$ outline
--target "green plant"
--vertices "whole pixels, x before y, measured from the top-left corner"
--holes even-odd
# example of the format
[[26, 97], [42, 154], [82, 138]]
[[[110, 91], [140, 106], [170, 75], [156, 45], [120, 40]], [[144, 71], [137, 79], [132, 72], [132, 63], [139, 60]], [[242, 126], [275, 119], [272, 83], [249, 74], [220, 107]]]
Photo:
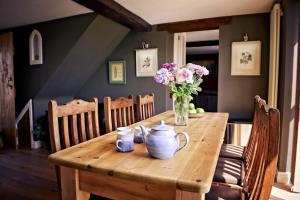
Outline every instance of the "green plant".
[[37, 119], [36, 123], [34, 123], [33, 132], [32, 130], [33, 135], [33, 139], [36, 141], [43, 141], [46, 145], [47, 149], [50, 149], [50, 138], [49, 133], [48, 120], [47, 115], [45, 115]]

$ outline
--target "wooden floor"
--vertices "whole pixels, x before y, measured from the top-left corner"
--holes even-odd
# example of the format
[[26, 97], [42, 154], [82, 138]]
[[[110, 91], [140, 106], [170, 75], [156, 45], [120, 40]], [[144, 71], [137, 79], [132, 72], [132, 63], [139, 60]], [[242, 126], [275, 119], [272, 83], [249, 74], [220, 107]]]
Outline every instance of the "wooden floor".
[[42, 150], [0, 150], [0, 200], [54, 200], [59, 199], [55, 173], [54, 166], [49, 163], [47, 159], [49, 152]]
[[[45, 150], [0, 150], [0, 200], [57, 200], [59, 199], [54, 168], [54, 166], [48, 162], [47, 157], [49, 152]], [[273, 187], [270, 200], [300, 200], [300, 194], [293, 193], [289, 192], [288, 188], [282, 186], [276, 183]]]

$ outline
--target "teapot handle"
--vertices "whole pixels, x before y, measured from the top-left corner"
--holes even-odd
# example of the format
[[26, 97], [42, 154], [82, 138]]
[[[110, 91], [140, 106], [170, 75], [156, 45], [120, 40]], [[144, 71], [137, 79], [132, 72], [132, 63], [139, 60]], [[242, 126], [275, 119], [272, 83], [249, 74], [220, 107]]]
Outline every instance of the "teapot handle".
[[[176, 152], [180, 150], [186, 146], [189, 142], [189, 135], [185, 132], [181, 132], [177, 133], [175, 137], [177, 141], [179, 141], [178, 147], [179, 145], [178, 150], [177, 148]], [[185, 137], [185, 142], [180, 148], [180, 145], [179, 147], [180, 143], [179, 136], [182, 135]]]

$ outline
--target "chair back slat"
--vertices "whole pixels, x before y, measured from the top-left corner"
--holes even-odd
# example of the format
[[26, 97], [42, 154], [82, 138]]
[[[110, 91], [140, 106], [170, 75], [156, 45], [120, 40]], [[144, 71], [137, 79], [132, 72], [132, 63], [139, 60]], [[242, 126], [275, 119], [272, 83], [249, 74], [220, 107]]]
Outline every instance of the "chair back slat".
[[247, 146], [247, 153], [245, 153], [246, 163], [246, 172], [245, 177], [243, 180], [243, 189], [246, 195], [246, 199], [253, 200], [268, 200], [270, 196], [272, 186], [274, 182], [277, 166], [278, 155], [279, 149], [279, 111], [273, 108], [269, 108], [265, 101], [256, 95], [255, 100], [255, 111], [251, 136], [250, 140]]
[[[100, 136], [99, 125], [98, 121], [99, 122], [98, 112], [97, 113], [94, 111], [92, 111], [92, 119], [93, 129], [94, 137], [96, 137]], [[99, 111], [98, 110], [98, 103], [94, 106], [96, 106], [95, 110]]]
[[126, 120], [126, 121], [128, 124], [132, 124], [130, 116], [131, 110], [129, 108], [125, 108], [125, 114], [124, 112], [125, 116], [124, 116]]
[[120, 127], [124, 126], [123, 122], [122, 113], [122, 109], [120, 108], [117, 109], [118, 115], [118, 122], [119, 126], [122, 126]]
[[71, 118], [71, 132], [72, 134], [70, 135], [71, 137], [72, 146], [78, 144], [79, 142], [78, 134], [77, 119], [77, 115], [72, 115]]
[[68, 124], [68, 118], [69, 117], [65, 116], [61, 118], [62, 128], [62, 133], [63, 147], [66, 148], [70, 147], [69, 129]]
[[[82, 112], [79, 116], [79, 132], [80, 140], [82, 141], [86, 141], [87, 139], [86, 133], [85, 118], [85, 114], [83, 113]], [[95, 123], [96, 124], [98, 124], [96, 120]]]
[[[117, 121], [118, 123], [117, 116], [117, 110], [112, 110], [113, 115], [113, 119], [112, 117], [113, 120], [107, 120], [109, 121], [113, 121], [111, 123], [113, 124], [112, 129], [112, 130], [116, 130], [118, 126]], [[105, 123], [107, 123], [106, 121]]]
[[85, 141], [91, 139], [100, 135], [98, 119], [98, 101], [95, 97], [91, 102], [87, 102], [82, 100], [74, 100], [67, 103], [68, 104], [58, 106], [56, 101], [53, 100], [49, 102], [48, 107], [48, 115], [49, 127], [51, 143], [52, 151], [55, 152], [60, 150], [74, 145]]
[[124, 108], [122, 108], [122, 117], [124, 124], [123, 126], [128, 126], [126, 125], [131, 123], [128, 122], [127, 124], [128, 119], [127, 116], [126, 112], [127, 114], [127, 110], [126, 107]]
[[146, 95], [143, 97], [140, 95], [137, 96], [137, 108], [138, 120], [144, 120], [153, 116], [154, 114], [155, 116], [154, 103], [154, 95], [152, 92], [150, 95]]
[[104, 100], [104, 112], [105, 120], [106, 132], [110, 132], [114, 130], [119, 127], [131, 125], [131, 124], [135, 123], [134, 114], [134, 102], [132, 96], [128, 96], [130, 98], [120, 97], [112, 101], [110, 97], [105, 97]]
[[89, 112], [87, 114], [87, 122], [88, 134], [87, 134], [89, 139], [92, 139], [93, 138], [93, 134], [92, 119], [92, 114], [93, 113]]

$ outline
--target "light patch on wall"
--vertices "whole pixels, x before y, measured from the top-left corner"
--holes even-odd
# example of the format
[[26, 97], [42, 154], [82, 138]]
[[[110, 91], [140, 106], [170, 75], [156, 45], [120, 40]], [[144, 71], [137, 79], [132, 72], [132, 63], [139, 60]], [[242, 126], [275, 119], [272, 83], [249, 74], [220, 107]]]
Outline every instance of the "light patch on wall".
[[294, 45], [293, 54], [293, 69], [291, 87], [292, 91], [291, 89], [291, 109], [294, 109], [295, 108], [296, 94], [297, 77], [297, 70], [298, 54], [298, 42]]

